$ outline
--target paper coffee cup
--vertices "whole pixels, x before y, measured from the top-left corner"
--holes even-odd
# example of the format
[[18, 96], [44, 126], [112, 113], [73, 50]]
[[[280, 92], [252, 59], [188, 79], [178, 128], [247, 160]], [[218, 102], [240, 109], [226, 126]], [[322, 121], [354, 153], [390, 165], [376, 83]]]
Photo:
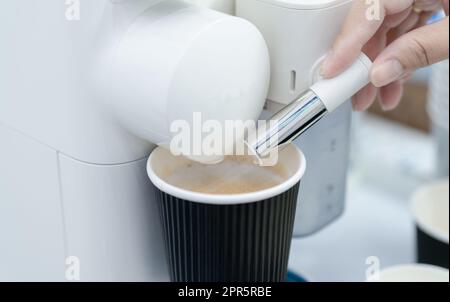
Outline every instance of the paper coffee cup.
[[392, 267], [386, 269], [381, 271], [379, 277], [376, 282], [440, 282], [449, 282], [449, 271], [445, 269], [438, 267], [429, 265], [417, 264], [413, 264], [409, 265], [403, 265]]
[[296, 147], [291, 145], [279, 153], [279, 161], [289, 176], [279, 185], [260, 191], [242, 194], [216, 195], [193, 192], [176, 187], [166, 182], [161, 176], [170, 165], [172, 169], [175, 161], [168, 151], [158, 147], [150, 156], [147, 167], [148, 174], [156, 189], [156, 198], [163, 227], [167, 258], [169, 263], [171, 280], [175, 282], [282, 282], [286, 276], [300, 181], [304, 174], [306, 165], [304, 154]]
[[416, 223], [417, 257], [418, 262], [442, 267], [449, 268], [449, 180], [447, 179], [432, 183], [422, 187], [415, 192], [412, 197], [412, 212]]

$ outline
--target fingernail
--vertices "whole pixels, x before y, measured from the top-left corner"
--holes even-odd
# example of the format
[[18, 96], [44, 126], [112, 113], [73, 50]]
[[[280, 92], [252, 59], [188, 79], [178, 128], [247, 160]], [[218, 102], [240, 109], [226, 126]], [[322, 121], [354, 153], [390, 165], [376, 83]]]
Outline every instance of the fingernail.
[[390, 108], [382, 103], [381, 102], [380, 106], [383, 112], [387, 112], [391, 110]]
[[365, 110], [355, 101], [352, 102], [353, 111], [357, 112], [361, 112]]
[[377, 87], [382, 87], [387, 85], [397, 80], [403, 76], [405, 72], [403, 65], [396, 59], [392, 59], [378, 65], [374, 66], [371, 77], [373, 85]]
[[359, 95], [355, 95], [352, 100], [353, 110], [357, 112], [361, 112], [365, 111], [370, 108], [371, 104], [371, 102], [367, 102], [363, 97], [362, 99]]
[[391, 105], [384, 104], [383, 102], [380, 102], [380, 106], [383, 111], [385, 112], [392, 111], [394, 108], [395, 110], [395, 107]]

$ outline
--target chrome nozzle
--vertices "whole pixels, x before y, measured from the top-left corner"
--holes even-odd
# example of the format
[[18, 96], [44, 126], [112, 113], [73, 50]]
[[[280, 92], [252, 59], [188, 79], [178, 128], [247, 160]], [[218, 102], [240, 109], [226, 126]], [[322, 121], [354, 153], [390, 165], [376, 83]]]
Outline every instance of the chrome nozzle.
[[290, 143], [297, 138], [327, 114], [327, 110], [325, 106], [318, 96], [313, 91], [309, 90], [273, 116], [270, 120], [270, 127], [262, 132], [261, 129], [257, 129], [256, 135], [250, 135], [247, 144], [257, 156], [264, 157], [274, 149]]
[[357, 60], [345, 71], [337, 77], [330, 79], [324, 79], [316, 83], [307, 91], [271, 118], [272, 123], [268, 130], [257, 129], [256, 135], [249, 136], [249, 140], [247, 144], [257, 156], [264, 157], [270, 153], [274, 148], [290, 143], [321, 119], [326, 114], [333, 111], [370, 82], [370, 73], [372, 62], [365, 54], [361, 53]]

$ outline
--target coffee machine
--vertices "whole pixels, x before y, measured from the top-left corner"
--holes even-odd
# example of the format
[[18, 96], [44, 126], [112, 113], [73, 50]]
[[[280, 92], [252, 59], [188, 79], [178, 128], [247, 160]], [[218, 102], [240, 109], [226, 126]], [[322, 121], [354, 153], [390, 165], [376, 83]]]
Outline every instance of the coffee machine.
[[[199, 108], [209, 117], [221, 120], [229, 118], [257, 119], [262, 111], [266, 118], [291, 101], [318, 79], [321, 59], [330, 47], [352, 1], [340, 0], [307, 1], [255, 0], [180, 1], [176, 0], [50, 0], [44, 1], [6, 0], [0, 11], [0, 231], [0, 281], [168, 281], [168, 276], [157, 209], [153, 202], [153, 188], [145, 172], [146, 159], [156, 144], [164, 144], [169, 138], [167, 119], [184, 117]], [[344, 210], [351, 110], [347, 104], [314, 126], [296, 142], [306, 154], [309, 167], [303, 182], [296, 222], [296, 236], [310, 235], [334, 221]], [[219, 116], [215, 116], [217, 102], [226, 105]], [[211, 107], [201, 107], [194, 100], [210, 101]]]

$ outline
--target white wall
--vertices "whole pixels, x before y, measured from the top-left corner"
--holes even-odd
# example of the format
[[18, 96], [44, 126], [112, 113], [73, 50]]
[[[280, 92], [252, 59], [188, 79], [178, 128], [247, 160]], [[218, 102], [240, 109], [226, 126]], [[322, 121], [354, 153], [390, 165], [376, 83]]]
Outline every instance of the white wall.
[[198, 4], [202, 6], [206, 7], [234, 15], [235, 9], [235, 0], [187, 0], [190, 2]]

